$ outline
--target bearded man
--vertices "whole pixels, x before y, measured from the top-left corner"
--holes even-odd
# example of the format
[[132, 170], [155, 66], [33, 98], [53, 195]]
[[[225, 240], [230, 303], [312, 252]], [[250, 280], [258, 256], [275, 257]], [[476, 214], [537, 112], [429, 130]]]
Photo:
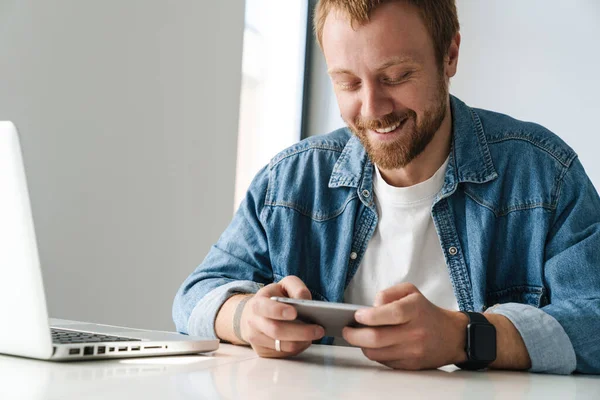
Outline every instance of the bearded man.
[[[548, 129], [494, 112], [471, 108], [449, 93], [449, 80], [456, 74], [461, 38], [454, 0], [320, 0], [315, 11], [316, 35], [324, 54], [342, 117], [349, 127], [300, 142], [275, 156], [257, 175], [235, 217], [201, 265], [185, 280], [174, 301], [174, 320], [180, 332], [249, 345], [262, 357], [288, 357], [302, 352], [314, 341], [359, 346], [368, 358], [397, 369], [427, 369], [452, 364], [468, 369], [496, 368], [567, 374], [600, 373], [600, 199], [574, 151]], [[368, 305], [354, 316], [364, 327], [344, 329], [343, 338], [324, 337], [322, 326], [295, 323], [295, 308], [269, 299], [271, 295]]]

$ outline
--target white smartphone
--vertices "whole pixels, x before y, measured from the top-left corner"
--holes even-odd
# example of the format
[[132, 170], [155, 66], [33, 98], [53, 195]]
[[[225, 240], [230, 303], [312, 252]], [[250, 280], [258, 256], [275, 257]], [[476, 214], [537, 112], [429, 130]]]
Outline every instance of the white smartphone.
[[355, 321], [354, 314], [359, 309], [368, 307], [359, 305], [310, 300], [305, 300], [280, 297], [271, 297], [271, 299], [276, 301], [294, 306], [297, 312], [297, 320], [322, 326], [325, 331], [325, 336], [342, 337], [342, 329], [346, 326], [357, 327], [364, 326]]

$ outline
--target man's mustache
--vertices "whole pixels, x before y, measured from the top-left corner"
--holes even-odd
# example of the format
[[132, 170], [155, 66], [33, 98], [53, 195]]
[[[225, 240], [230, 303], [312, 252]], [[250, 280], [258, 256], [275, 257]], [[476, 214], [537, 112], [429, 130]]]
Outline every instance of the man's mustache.
[[381, 130], [398, 124], [402, 122], [406, 119], [414, 117], [415, 113], [412, 111], [408, 111], [400, 114], [398, 113], [391, 113], [381, 118], [375, 119], [364, 119], [360, 116], [356, 118], [354, 124], [357, 129], [362, 131], [367, 130]]

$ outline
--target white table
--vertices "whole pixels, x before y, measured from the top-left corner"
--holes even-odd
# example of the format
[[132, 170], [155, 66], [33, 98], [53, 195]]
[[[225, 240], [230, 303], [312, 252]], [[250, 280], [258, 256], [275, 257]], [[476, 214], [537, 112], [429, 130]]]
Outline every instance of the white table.
[[261, 359], [248, 348], [223, 344], [217, 352], [206, 355], [60, 363], [38, 361], [0, 355], [0, 399], [170, 399], [234, 399], [238, 398], [287, 400], [298, 399], [378, 399], [383, 398], [406, 399], [422, 398], [465, 399], [600, 399], [600, 376], [558, 376], [513, 372], [490, 371], [486, 372], [470, 372], [446, 368], [441, 370], [414, 372], [395, 371], [367, 360], [358, 348], [314, 345], [299, 357], [285, 360]]

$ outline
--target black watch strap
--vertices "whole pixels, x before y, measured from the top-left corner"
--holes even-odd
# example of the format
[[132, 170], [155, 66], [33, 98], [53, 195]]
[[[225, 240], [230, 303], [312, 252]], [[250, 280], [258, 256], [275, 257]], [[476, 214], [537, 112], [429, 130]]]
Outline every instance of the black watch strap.
[[469, 323], [466, 332], [466, 337], [465, 350], [468, 359], [465, 363], [456, 364], [457, 367], [468, 370], [479, 370], [487, 368], [496, 358], [496, 333], [495, 328], [487, 319], [483, 314], [474, 312], [460, 311], [469, 318]]
[[482, 323], [489, 324], [489, 322], [486, 317], [483, 316], [483, 314], [475, 312], [461, 311], [461, 313], [465, 314], [469, 319], [469, 323]]

